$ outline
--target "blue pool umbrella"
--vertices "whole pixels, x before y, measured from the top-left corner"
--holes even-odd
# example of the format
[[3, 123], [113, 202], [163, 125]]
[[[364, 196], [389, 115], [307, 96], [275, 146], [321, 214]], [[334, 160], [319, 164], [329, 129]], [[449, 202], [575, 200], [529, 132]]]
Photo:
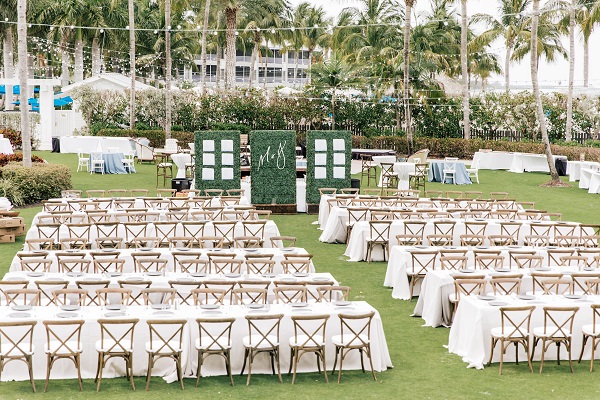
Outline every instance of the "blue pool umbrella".
[[[20, 85], [14, 85], [13, 88], [13, 94], [16, 95], [20, 94]], [[0, 85], [0, 94], [6, 94], [6, 89], [5, 85]], [[39, 93], [39, 87], [34, 87], [34, 93]]]

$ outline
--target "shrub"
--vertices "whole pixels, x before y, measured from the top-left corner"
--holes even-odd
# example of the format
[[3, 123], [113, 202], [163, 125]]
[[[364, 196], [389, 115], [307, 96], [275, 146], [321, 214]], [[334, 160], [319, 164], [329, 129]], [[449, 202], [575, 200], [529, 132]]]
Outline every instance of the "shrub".
[[[9, 181], [14, 185], [14, 189], [22, 196], [22, 205], [38, 203], [49, 198], [61, 197], [61, 190], [68, 190], [72, 188], [71, 175], [71, 171], [69, 167], [65, 165], [40, 163], [36, 163], [31, 167], [25, 167], [16, 163], [10, 163], [2, 168], [2, 177], [5, 181]], [[16, 198], [9, 198], [13, 203]]]
[[[425, 148], [430, 150], [429, 156], [434, 158], [453, 157], [458, 157], [462, 159], [470, 159], [480, 149], [490, 149], [496, 151], [519, 152], [541, 154], [545, 153], [543, 143], [529, 141], [513, 142], [501, 140], [493, 141], [478, 139], [467, 140], [450, 138], [442, 139], [423, 137], [415, 137], [413, 143], [413, 152]], [[398, 137], [382, 136], [370, 138], [359, 136], [353, 136], [353, 148], [394, 149], [398, 155], [408, 155], [406, 137]], [[567, 146], [551, 145], [553, 154], [566, 156], [570, 160], [579, 160], [582, 153], [587, 161], [600, 161], [600, 148], [576, 146], [570, 144]]]
[[[11, 162], [22, 162], [23, 160], [23, 154], [19, 152], [20, 153], [15, 153], [10, 155], [2, 154], [0, 154], [0, 167], [2, 167], [6, 165]], [[43, 159], [36, 155], [32, 155], [31, 160], [35, 163], [42, 163], [46, 162]]]
[[[4, 128], [0, 129], [0, 134], [2, 134], [5, 138], [9, 139], [10, 142], [14, 149], [21, 149], [22, 147], [22, 139], [21, 132], [17, 130], [9, 128]], [[33, 147], [33, 136], [31, 136], [31, 143]]]
[[[109, 129], [102, 129], [97, 134], [97, 136], [119, 137], [132, 137], [130, 138], [144, 137], [150, 139], [150, 146], [161, 148], [165, 146], [165, 132], [162, 130], [145, 130]], [[183, 147], [187, 147], [187, 143], [194, 143], [194, 134], [191, 132], [172, 131], [172, 138], [177, 139], [180, 146]]]

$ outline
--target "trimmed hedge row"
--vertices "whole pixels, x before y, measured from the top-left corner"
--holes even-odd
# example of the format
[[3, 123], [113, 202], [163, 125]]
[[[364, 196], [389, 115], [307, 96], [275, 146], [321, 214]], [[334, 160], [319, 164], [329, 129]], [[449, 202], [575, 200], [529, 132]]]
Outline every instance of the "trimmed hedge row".
[[[118, 137], [126, 137], [137, 138], [144, 137], [150, 139], [150, 146], [160, 148], [165, 146], [165, 131], [161, 130], [139, 130], [117, 129], [102, 129], [98, 131], [97, 136]], [[187, 148], [187, 143], [194, 143], [194, 133], [192, 132], [172, 131], [172, 138], [177, 139], [180, 146]]]
[[56, 198], [61, 196], [61, 190], [68, 190], [72, 188], [71, 175], [71, 170], [67, 165], [40, 163], [35, 162], [32, 167], [24, 167], [20, 164], [16, 163], [10, 163], [1, 169], [2, 179], [11, 183], [17, 195], [12, 198], [10, 193], [7, 193], [10, 201], [14, 203], [15, 197], [20, 197], [20, 205], [34, 204], [50, 198]]
[[[22, 162], [23, 160], [23, 154], [21, 153], [15, 153], [10, 155], [4, 154], [0, 154], [0, 167], [2, 167], [6, 165], [11, 162]], [[37, 163], [42, 163], [46, 162], [43, 159], [36, 155], [32, 155], [31, 158], [32, 162]]]
[[[493, 141], [478, 139], [467, 140], [450, 138], [444, 139], [417, 137], [414, 141], [414, 150], [426, 148], [430, 150], [429, 157], [439, 158], [448, 157], [458, 157], [462, 159], [469, 159], [480, 149], [490, 149], [496, 151], [518, 152], [540, 154], [544, 153], [544, 144], [537, 142], [525, 142]], [[407, 142], [405, 137], [391, 136], [384, 136], [368, 138], [361, 136], [353, 136], [353, 148], [394, 149], [398, 155], [407, 154]], [[586, 161], [600, 161], [600, 148], [573, 146], [565, 146], [551, 145], [553, 154], [566, 156], [570, 161], [580, 160], [580, 155], [584, 154]]]

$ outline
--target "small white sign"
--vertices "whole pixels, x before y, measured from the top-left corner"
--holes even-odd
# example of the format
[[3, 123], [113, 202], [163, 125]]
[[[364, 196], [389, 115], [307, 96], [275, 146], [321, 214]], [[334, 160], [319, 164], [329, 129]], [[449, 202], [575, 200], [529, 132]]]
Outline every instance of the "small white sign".
[[215, 165], [215, 160], [214, 153], [203, 153], [203, 165], [210, 166]]
[[326, 165], [327, 163], [327, 154], [315, 154], [315, 165]]
[[327, 151], [327, 141], [324, 139], [316, 139], [315, 142], [315, 151]]
[[222, 172], [221, 176], [222, 180], [232, 180], [234, 176], [233, 169], [234, 168], [222, 168]]
[[202, 180], [214, 180], [214, 169], [212, 168], [203, 168], [202, 171]]
[[234, 165], [233, 153], [222, 153], [222, 165]]
[[345, 179], [345, 167], [334, 167], [333, 170], [333, 178], [336, 179]]
[[334, 153], [334, 165], [345, 165], [345, 154], [343, 153]]
[[333, 139], [333, 150], [336, 151], [345, 151], [345, 140], [343, 139]]
[[221, 151], [224, 152], [233, 152], [233, 140], [221, 140]]
[[203, 140], [203, 151], [206, 152], [213, 152], [214, 150], [214, 140]]
[[327, 169], [324, 167], [316, 167], [315, 170], [315, 179], [326, 179], [327, 176], [327, 172], [326, 174]]

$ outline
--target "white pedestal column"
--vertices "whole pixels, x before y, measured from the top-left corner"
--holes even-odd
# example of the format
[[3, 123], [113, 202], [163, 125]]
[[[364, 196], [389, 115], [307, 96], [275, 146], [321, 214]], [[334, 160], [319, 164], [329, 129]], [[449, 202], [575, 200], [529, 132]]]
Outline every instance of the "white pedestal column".
[[40, 150], [52, 150], [52, 136], [55, 125], [54, 116], [54, 95], [52, 86], [40, 86], [40, 93], [39, 101], [40, 105], [40, 134], [38, 148]]

